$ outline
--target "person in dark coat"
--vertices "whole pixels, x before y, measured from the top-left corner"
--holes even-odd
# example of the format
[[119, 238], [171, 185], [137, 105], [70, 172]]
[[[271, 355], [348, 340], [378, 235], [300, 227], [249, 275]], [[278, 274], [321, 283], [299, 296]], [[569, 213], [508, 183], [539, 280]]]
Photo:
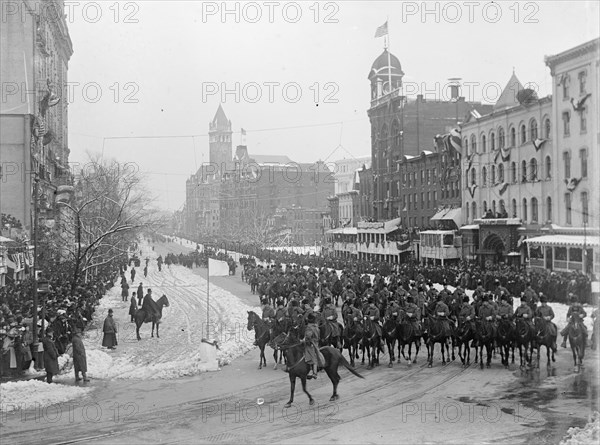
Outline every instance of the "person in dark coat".
[[136, 271], [133, 267], [130, 273], [131, 277], [131, 282], [133, 283], [135, 279]]
[[130, 302], [129, 314], [131, 318], [131, 322], [135, 322], [135, 313], [136, 313], [138, 309], [138, 305], [136, 299], [136, 293], [132, 291], [132, 294]]
[[113, 318], [113, 309], [108, 309], [108, 315], [104, 321], [103, 330], [104, 335], [103, 336], [102, 346], [112, 350], [117, 346], [117, 336], [116, 338], [117, 328]]
[[87, 362], [85, 348], [81, 336], [81, 330], [78, 328], [76, 328], [72, 338], [73, 356], [73, 362], [76, 382], [80, 381], [79, 373], [81, 372], [84, 382], [90, 382], [86, 375], [87, 371]]
[[140, 306], [144, 295], [143, 288], [143, 286], [141, 282], [140, 282], [138, 287], [137, 290], [137, 297], [139, 301]]
[[122, 291], [121, 293], [122, 297], [122, 301], [127, 301], [127, 297], [129, 296], [129, 286], [127, 282], [125, 282], [121, 284]]
[[46, 335], [42, 341], [44, 350], [44, 361], [45, 369], [47, 374], [46, 377], [47, 383], [52, 383], [53, 376], [59, 373], [58, 357], [59, 355], [55, 345], [54, 336], [54, 332], [52, 328], [48, 328], [46, 331]]

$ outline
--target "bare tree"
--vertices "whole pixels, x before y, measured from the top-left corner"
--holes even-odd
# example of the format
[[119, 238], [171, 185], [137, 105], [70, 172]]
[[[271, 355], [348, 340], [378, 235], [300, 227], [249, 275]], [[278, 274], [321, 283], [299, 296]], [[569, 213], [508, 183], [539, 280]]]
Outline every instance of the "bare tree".
[[94, 268], [110, 263], [127, 254], [128, 248], [138, 237], [142, 230], [155, 228], [166, 225], [164, 218], [157, 217], [155, 211], [150, 208], [151, 198], [143, 186], [141, 175], [133, 164], [121, 164], [114, 160], [108, 161], [90, 156], [89, 161], [75, 179], [73, 199], [57, 202], [65, 216], [61, 220], [57, 238], [62, 255], [73, 263], [71, 283], [71, 291], [74, 291], [81, 278]]

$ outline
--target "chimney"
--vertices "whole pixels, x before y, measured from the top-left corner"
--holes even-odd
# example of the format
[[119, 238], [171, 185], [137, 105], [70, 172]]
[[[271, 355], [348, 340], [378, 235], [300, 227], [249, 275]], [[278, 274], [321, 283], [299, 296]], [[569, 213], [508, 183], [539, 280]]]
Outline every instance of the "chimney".
[[449, 78], [448, 81], [449, 81], [450, 93], [451, 97], [450, 98], [451, 101], [458, 101], [458, 100], [460, 96], [460, 82], [461, 78]]

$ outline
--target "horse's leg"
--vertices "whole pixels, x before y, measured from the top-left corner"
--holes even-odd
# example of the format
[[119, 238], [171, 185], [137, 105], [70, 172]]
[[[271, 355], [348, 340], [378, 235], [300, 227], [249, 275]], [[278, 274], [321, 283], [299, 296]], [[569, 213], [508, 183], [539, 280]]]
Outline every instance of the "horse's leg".
[[156, 324], [156, 328], [157, 338], [161, 338], [159, 336], [159, 327], [160, 323], [157, 322]]
[[139, 332], [140, 326], [140, 325], [137, 321], [136, 319], [136, 332], [137, 340], [140, 341], [141, 339]]
[[[417, 359], [420, 348], [420, 341], [419, 337], [416, 337], [414, 341], [415, 345], [415, 355], [413, 361], [411, 362], [415, 364], [417, 363]], [[409, 358], [410, 360], [411, 352], [411, 348], [410, 350], [411, 345], [409, 343]]]
[[152, 322], [151, 335], [151, 337], [154, 337], [154, 322]]
[[259, 361], [259, 366], [258, 368], [259, 370], [262, 369], [262, 366], [264, 354], [264, 345], [260, 344], [259, 345], [260, 350]]
[[[306, 374], [305, 374], [301, 376], [300, 377], [302, 385], [302, 388], [305, 394], [308, 396], [309, 400], [309, 405], [314, 405], [314, 400], [309, 392], [307, 391], [306, 386]], [[315, 366], [316, 368], [316, 363]]]
[[485, 368], [484, 367], [483, 352], [483, 343], [480, 339], [480, 345], [478, 345], [479, 352], [480, 368], [481, 369]]
[[[273, 357], [274, 359], [274, 364], [275, 362], [273, 369], [276, 370], [277, 370], [278, 362], [278, 350], [276, 349], [274, 349]], [[280, 364], [280, 361], [279, 362]]]
[[428, 367], [430, 368], [432, 367], [434, 351], [434, 347], [435, 343], [432, 342], [431, 339], [429, 339], [427, 345], [428, 343]]
[[448, 351], [447, 339], [445, 338], [440, 342], [442, 357], [442, 364], [445, 365], [446, 365], [446, 361], [445, 356], [447, 355], [444, 353]]
[[389, 360], [388, 367], [393, 367], [394, 355], [394, 349], [395, 345], [390, 343], [392, 342], [391, 341], [386, 339], [387, 346], [388, 350]]
[[294, 375], [290, 372], [289, 376], [290, 382], [290, 398], [286, 405], [284, 405], [285, 408], [289, 408], [292, 404], [294, 399], [295, 386], [296, 382], [296, 376]]
[[491, 365], [492, 351], [494, 350], [494, 346], [493, 341], [487, 344], [486, 346], [487, 354], [487, 360], [486, 367], [490, 369]]

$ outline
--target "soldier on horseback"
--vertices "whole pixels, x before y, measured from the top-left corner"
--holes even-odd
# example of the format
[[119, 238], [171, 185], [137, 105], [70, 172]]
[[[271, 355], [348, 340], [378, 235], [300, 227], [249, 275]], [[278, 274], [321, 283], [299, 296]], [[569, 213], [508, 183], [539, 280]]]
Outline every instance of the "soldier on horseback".
[[568, 323], [566, 327], [560, 333], [563, 337], [563, 341], [561, 345], [562, 348], [566, 348], [566, 340], [570, 329], [575, 323], [579, 323], [583, 331], [584, 344], [584, 348], [587, 341], [587, 328], [583, 322], [583, 320], [587, 315], [581, 304], [578, 300], [578, 296], [570, 294], [571, 305], [567, 313], [567, 317]]
[[392, 298], [386, 309], [385, 316], [385, 317], [389, 319], [389, 318], [400, 319], [400, 316], [401, 318], [403, 312], [404, 312], [398, 303], [395, 297], [392, 297]]
[[314, 313], [310, 313], [307, 318], [307, 324], [303, 341], [305, 345], [305, 357], [306, 363], [310, 366], [311, 372], [307, 377], [308, 379], [317, 378], [315, 367], [317, 364], [317, 369], [324, 366], [325, 360], [319, 349], [319, 330], [316, 324], [316, 317]]
[[[270, 336], [272, 339], [272, 330], [273, 322], [275, 318], [275, 311], [269, 303], [268, 298], [264, 297], [261, 302], [262, 314], [262, 319], [269, 328], [270, 332]], [[255, 338], [254, 345], [258, 347], [258, 335], [255, 330]]]
[[[537, 308], [536, 312], [536, 316], [546, 321], [546, 325], [550, 335], [555, 338], [557, 333], [557, 328], [555, 324], [551, 321], [555, 316], [553, 310], [547, 303], [547, 297], [540, 292], [540, 300], [541, 306]], [[555, 353], [557, 349], [556, 344], [553, 344], [552, 347]]]
[[482, 320], [490, 323], [493, 329], [493, 335], [495, 338], [496, 330], [496, 326], [495, 322], [496, 316], [496, 311], [494, 307], [490, 301], [490, 295], [486, 293], [482, 298], [483, 302], [479, 310], [479, 318]]
[[409, 295], [406, 299], [406, 305], [404, 308], [404, 312], [405, 320], [412, 325], [413, 331], [415, 336], [420, 336], [422, 331], [420, 322], [421, 318], [421, 311], [419, 307], [414, 303], [413, 297]]
[[152, 298], [152, 290], [147, 288], [147, 293], [143, 300], [143, 303], [141, 309], [145, 311], [146, 315], [146, 321], [150, 321], [154, 316], [159, 317], [160, 313], [156, 306], [156, 304]]
[[512, 305], [508, 301], [509, 297], [503, 293], [500, 297], [500, 303], [498, 307], [497, 314], [497, 318], [500, 319], [505, 318], [512, 319], [514, 315], [514, 311]]
[[[373, 296], [367, 299], [368, 305], [364, 312], [364, 316], [369, 318], [374, 325], [381, 342], [382, 336], [382, 327], [379, 322], [380, 318], [380, 312], [376, 305]], [[383, 351], [383, 346], [381, 343], [380, 347]]]
[[277, 308], [275, 311], [275, 325], [277, 325], [279, 329], [279, 330], [283, 331], [284, 322], [287, 315], [287, 310], [284, 305], [284, 300], [280, 296], [277, 300]]
[[459, 311], [458, 316], [459, 325], [461, 326], [465, 323], [470, 323], [472, 326], [472, 330], [475, 331], [474, 321], [475, 317], [475, 308], [469, 302], [469, 297], [465, 295], [462, 299], [462, 304]]
[[330, 338], [340, 338], [341, 334], [337, 320], [337, 311], [335, 307], [331, 301], [331, 297], [328, 296], [324, 298], [324, 303], [322, 307], [322, 315], [326, 323], [330, 326], [331, 332]]
[[532, 320], [533, 322], [533, 312], [531, 308], [528, 304], [527, 299], [523, 298], [521, 300], [521, 305], [516, 309], [515, 314], [514, 312], [515, 317], [521, 318], [525, 320], [531, 329], [533, 329]]
[[448, 307], [444, 301], [444, 295], [449, 295], [441, 292], [437, 297], [437, 302], [435, 305], [433, 313], [434, 317], [441, 323], [444, 334], [448, 337], [452, 334], [450, 326], [450, 321], [448, 317], [450, 312]]

